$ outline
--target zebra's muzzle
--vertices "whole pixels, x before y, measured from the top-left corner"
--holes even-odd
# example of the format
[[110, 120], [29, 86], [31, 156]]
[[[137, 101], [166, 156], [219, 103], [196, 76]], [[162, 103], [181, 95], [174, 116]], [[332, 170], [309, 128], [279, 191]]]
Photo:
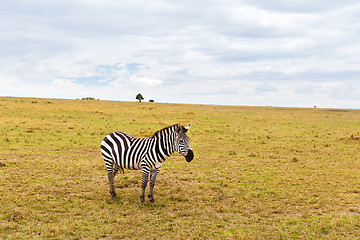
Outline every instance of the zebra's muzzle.
[[192, 150], [190, 149], [189, 148], [188, 153], [185, 157], [187, 162], [191, 162], [193, 160], [194, 156], [194, 154]]

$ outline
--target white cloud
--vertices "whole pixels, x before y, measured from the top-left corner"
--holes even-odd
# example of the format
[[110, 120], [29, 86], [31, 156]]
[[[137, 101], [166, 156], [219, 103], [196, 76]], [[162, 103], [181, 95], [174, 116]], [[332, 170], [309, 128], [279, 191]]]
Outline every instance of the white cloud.
[[162, 84], [162, 81], [158, 79], [149, 78], [144, 76], [131, 76], [130, 80], [133, 84], [138, 85], [140, 85], [146, 87], [154, 87], [158, 86]]
[[262, 83], [257, 84], [254, 89], [256, 93], [260, 93], [273, 92], [278, 92], [278, 89], [274, 86], [266, 82], [262, 82]]
[[55, 88], [62, 88], [62, 90], [68, 91], [70, 89], [75, 90], [79, 90], [82, 86], [79, 84], [74, 83], [74, 81], [67, 79], [55, 79], [52, 83], [52, 84], [54, 87]]
[[356, 1], [288, 1], [278, 0], [270, 2], [263, 0], [247, 1], [188, 1], [172, 2], [159, 0], [151, 1], [87, 1], [79, 0], [55, 2], [37, 0], [30, 3], [15, 0], [3, 3], [0, 13], [0, 27], [2, 31], [0, 38], [0, 95], [79, 98], [79, 93], [101, 99], [130, 100], [139, 92], [157, 101], [199, 103], [255, 105], [312, 106], [320, 94], [328, 107], [347, 107], [360, 108], [360, 104], [356, 100], [359, 92], [348, 86], [355, 86], [360, 79], [360, 62], [358, 54], [360, 49], [358, 14], [360, 6]]

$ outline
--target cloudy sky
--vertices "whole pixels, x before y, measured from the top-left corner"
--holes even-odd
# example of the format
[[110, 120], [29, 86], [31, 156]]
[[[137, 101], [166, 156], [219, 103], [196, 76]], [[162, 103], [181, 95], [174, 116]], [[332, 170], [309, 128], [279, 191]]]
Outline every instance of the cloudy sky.
[[64, 0], [60, 1], [44, 0], [0, 0], [0, 96], [44, 97], [49, 98], [72, 98], [92, 97], [107, 100], [134, 101], [137, 94], [141, 92], [147, 102], [150, 98], [160, 102], [272, 106], [360, 108], [360, 2], [356, 0], [241, 0], [174, 1], [170, 0]]

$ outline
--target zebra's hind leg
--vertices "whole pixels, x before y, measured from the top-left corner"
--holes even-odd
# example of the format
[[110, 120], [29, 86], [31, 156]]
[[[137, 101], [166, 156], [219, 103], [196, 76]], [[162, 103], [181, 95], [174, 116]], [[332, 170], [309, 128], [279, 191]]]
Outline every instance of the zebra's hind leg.
[[108, 174], [110, 189], [110, 193], [113, 199], [116, 197], [115, 189], [114, 184], [114, 175], [115, 175], [113, 171], [109, 171]]
[[111, 159], [105, 159], [106, 167], [108, 172], [108, 176], [110, 189], [110, 193], [113, 199], [116, 197], [115, 189], [114, 184], [114, 178], [117, 171], [115, 173], [115, 167], [116, 163], [111, 161]]
[[155, 170], [151, 170], [150, 173], [150, 189], [148, 197], [149, 197], [150, 201], [151, 202], [153, 203], [155, 201], [153, 195], [153, 190], [155, 185], [157, 174], [158, 176], [159, 170], [157, 169]]
[[145, 201], [145, 192], [147, 185], [149, 174], [149, 169], [143, 166], [142, 169], [142, 189], [140, 197], [142, 203], [143, 202]]
[[115, 161], [113, 165], [114, 179], [116, 175], [119, 170], [120, 168], [121, 170], [124, 175], [124, 169], [117, 164]]

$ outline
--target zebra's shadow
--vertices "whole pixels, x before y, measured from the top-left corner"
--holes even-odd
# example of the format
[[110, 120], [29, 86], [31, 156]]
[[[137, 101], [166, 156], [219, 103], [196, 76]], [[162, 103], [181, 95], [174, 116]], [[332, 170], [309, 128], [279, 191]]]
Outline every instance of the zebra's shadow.
[[105, 201], [107, 205], [121, 205], [128, 206], [130, 205], [137, 208], [143, 208], [155, 210], [161, 209], [166, 207], [167, 206], [166, 201], [166, 199], [159, 199], [152, 203], [149, 199], [147, 199], [143, 202], [142, 203], [138, 195], [128, 196], [121, 196], [121, 193], [114, 198], [109, 198], [105, 199]]

